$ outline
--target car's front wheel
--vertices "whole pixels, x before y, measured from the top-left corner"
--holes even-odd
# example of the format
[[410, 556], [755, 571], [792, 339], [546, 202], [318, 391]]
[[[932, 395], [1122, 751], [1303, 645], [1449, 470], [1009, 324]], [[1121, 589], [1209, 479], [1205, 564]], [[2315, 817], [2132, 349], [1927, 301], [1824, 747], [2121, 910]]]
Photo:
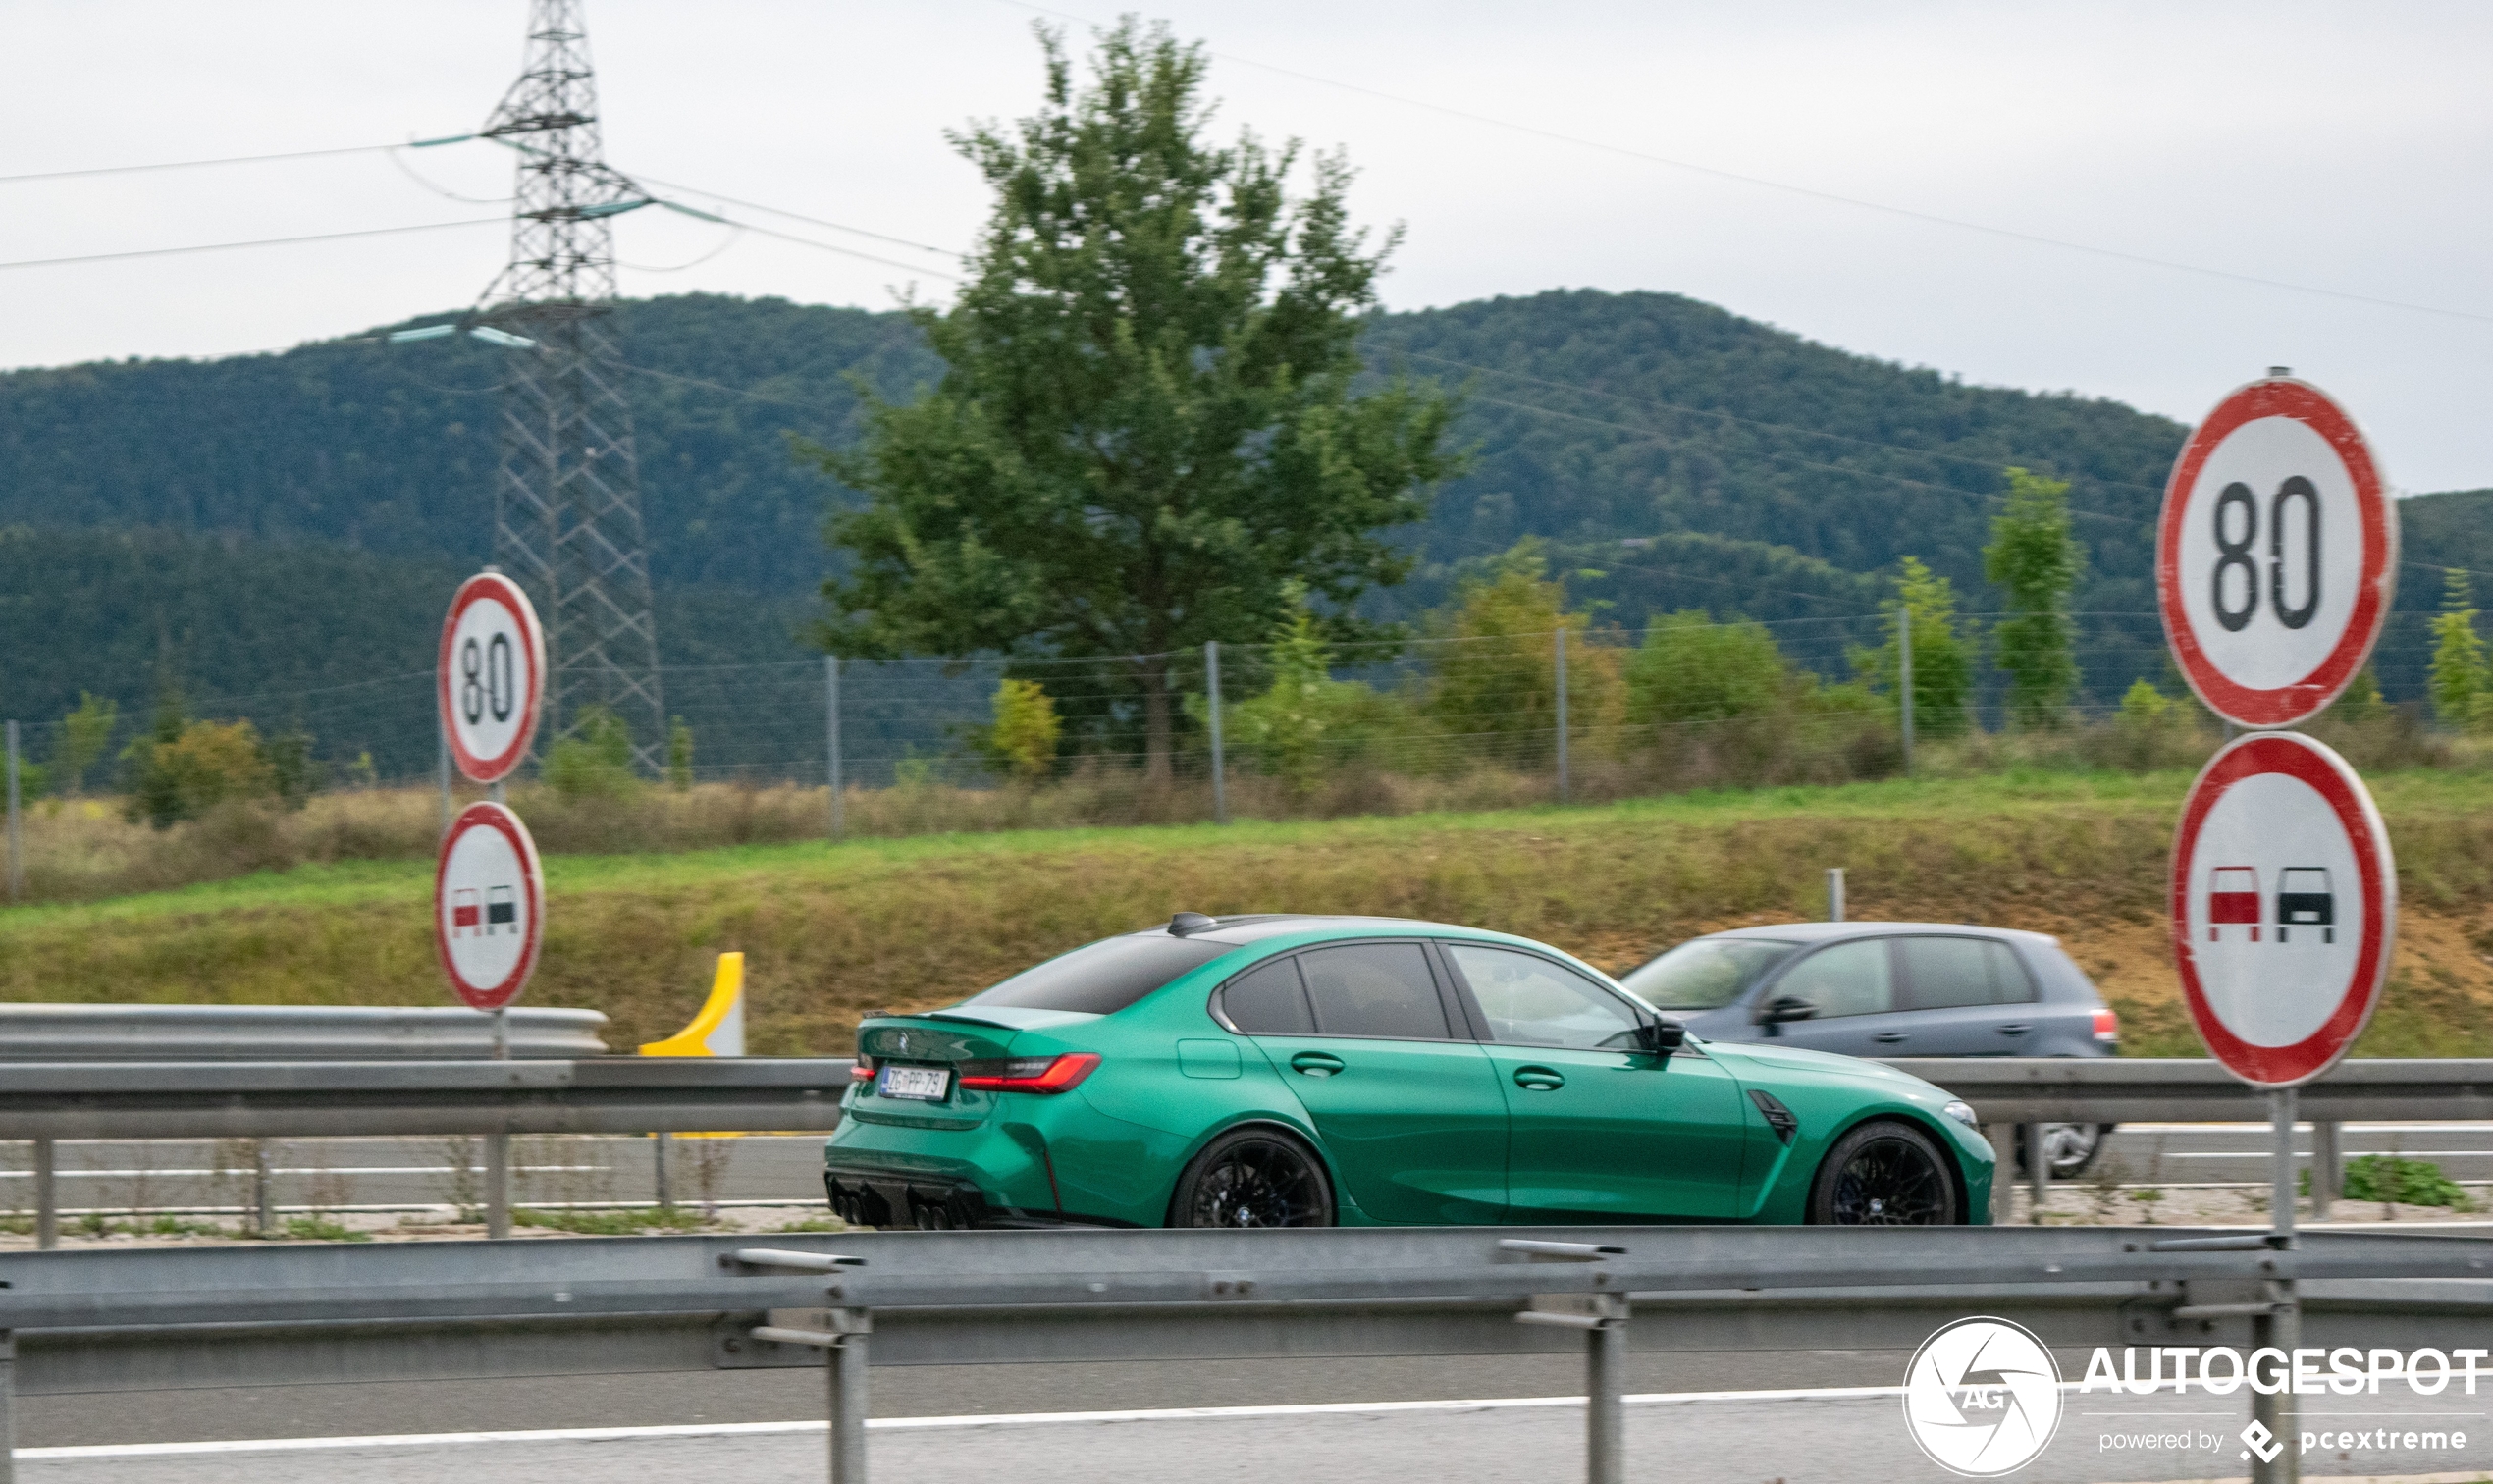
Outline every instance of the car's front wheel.
[[1328, 1227], [1335, 1224], [1335, 1204], [1330, 1182], [1319, 1158], [1297, 1139], [1268, 1129], [1246, 1129], [1219, 1136], [1191, 1162], [1177, 1184], [1169, 1225], [1176, 1227], [1213, 1228]]
[[1902, 1122], [1878, 1121], [1859, 1126], [1838, 1140], [1822, 1164], [1812, 1188], [1808, 1218], [1811, 1224], [1874, 1226], [1939, 1226], [1959, 1224], [1963, 1219], [1959, 1194], [1944, 1155], [1926, 1134]]

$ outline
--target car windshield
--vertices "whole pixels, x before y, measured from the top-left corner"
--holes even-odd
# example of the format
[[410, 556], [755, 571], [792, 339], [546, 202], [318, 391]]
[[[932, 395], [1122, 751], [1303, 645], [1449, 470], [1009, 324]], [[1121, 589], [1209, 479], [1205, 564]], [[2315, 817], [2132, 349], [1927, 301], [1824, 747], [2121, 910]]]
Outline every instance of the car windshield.
[[1782, 940], [1742, 937], [1706, 937], [1687, 941], [1629, 973], [1618, 981], [1648, 1003], [1663, 1009], [1698, 1010], [1719, 1008], [1734, 1002], [1757, 980], [1797, 949], [1798, 943]]
[[962, 1002], [966, 1006], [1012, 1007], [1107, 1015], [1123, 1009], [1193, 969], [1235, 950], [1237, 945], [1176, 937], [1154, 932], [1109, 938], [1079, 948], [1021, 973]]

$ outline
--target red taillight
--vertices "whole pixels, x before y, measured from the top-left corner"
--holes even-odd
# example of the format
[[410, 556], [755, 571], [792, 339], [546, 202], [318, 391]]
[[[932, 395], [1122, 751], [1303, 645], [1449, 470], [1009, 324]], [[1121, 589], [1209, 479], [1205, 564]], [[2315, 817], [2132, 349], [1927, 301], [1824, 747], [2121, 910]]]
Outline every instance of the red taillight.
[[1076, 1053], [1049, 1057], [1012, 1058], [973, 1061], [962, 1064], [958, 1086], [965, 1090], [1008, 1091], [1052, 1094], [1069, 1090], [1081, 1084], [1102, 1061], [1100, 1054]]
[[875, 1074], [875, 1069], [872, 1058], [860, 1054], [852, 1064], [851, 1079], [852, 1083], [865, 1083], [873, 1081]]
[[2099, 1008], [2094, 1012], [2094, 1035], [2096, 1040], [2106, 1043], [2116, 1042], [2118, 1038], [2118, 1021], [2115, 1012], [2108, 1008]]

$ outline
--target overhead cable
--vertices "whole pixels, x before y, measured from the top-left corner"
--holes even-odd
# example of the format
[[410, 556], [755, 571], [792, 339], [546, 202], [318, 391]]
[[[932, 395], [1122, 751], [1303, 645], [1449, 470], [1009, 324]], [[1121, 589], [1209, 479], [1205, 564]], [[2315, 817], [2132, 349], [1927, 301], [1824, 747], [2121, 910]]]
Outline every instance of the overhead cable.
[[270, 162], [382, 152], [435, 146], [465, 141], [475, 136], [465, 134], [398, 143], [336, 147], [253, 155], [99, 167], [0, 176], [0, 184], [9, 184]]
[[208, 243], [0, 262], [0, 270], [27, 268], [196, 253], [429, 232], [460, 228], [507, 225], [508, 217], [456, 221], [214, 243]]

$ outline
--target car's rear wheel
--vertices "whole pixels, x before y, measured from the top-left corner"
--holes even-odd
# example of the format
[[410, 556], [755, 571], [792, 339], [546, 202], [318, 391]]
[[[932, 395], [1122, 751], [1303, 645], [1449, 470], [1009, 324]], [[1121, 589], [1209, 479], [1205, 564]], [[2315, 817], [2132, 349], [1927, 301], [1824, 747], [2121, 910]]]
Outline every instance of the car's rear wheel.
[[1218, 1137], [1199, 1153], [1180, 1178], [1172, 1204], [1170, 1226], [1201, 1228], [1328, 1227], [1335, 1224], [1335, 1203], [1330, 1182], [1318, 1157], [1296, 1139], [1272, 1130], [1246, 1128]]
[[[2052, 1179], [2062, 1181], [2076, 1179], [2090, 1167], [2116, 1126], [2111, 1124], [2043, 1124], [2042, 1130]], [[2020, 1175], [2027, 1173], [2028, 1155], [2023, 1126], [2020, 1126], [2015, 1147], [2015, 1164]]]
[[1808, 1220], [1813, 1224], [1872, 1226], [1944, 1226], [1962, 1222], [1960, 1197], [1944, 1154], [1926, 1134], [1904, 1123], [1881, 1121], [1865, 1124], [1840, 1138], [1821, 1165], [1812, 1190]]

